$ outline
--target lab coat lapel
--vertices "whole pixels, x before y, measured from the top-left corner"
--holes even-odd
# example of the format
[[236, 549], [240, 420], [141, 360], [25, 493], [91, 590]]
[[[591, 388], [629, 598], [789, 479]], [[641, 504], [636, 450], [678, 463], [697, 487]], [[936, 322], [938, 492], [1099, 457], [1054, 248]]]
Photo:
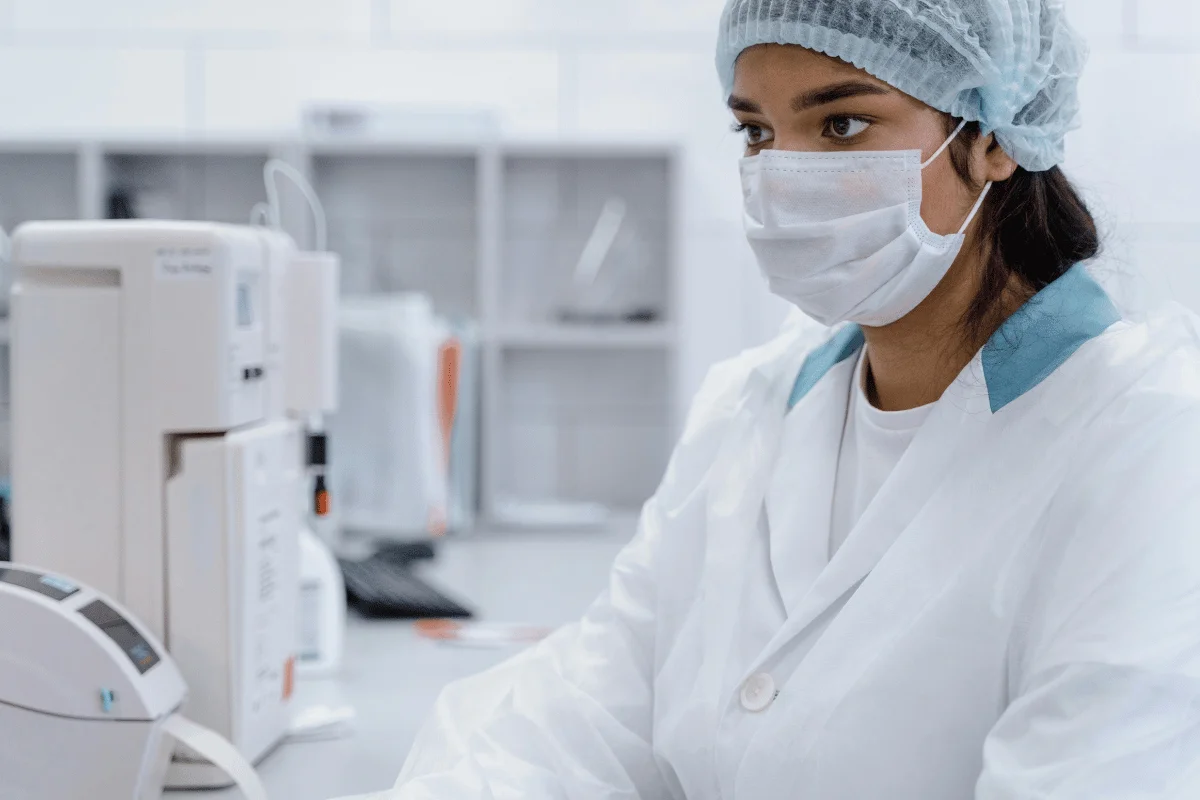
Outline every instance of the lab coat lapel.
[[[771, 742], [770, 753], [785, 751], [803, 762], [822, 740], [850, 692], [869, 670], [892, 668], [887, 660], [897, 643], [982, 558], [1002, 563], [1017, 551], [1020, 536], [1037, 533], [1037, 521], [1065, 478], [1079, 433], [1091, 425], [1095, 415], [1132, 384], [1152, 360], [1141, 335], [1125, 326], [1104, 292], [1078, 267], [1033, 299], [999, 331], [944, 394], [896, 468], [837, 555], [749, 672], [770, 671], [784, 684], [773, 722], [755, 733], [755, 741]], [[1015, 601], [1005, 593], [1021, 589], [998, 578], [994, 584], [977, 588], [995, 605]]]
[[731, 427], [705, 483], [708, 488], [707, 509], [707, 542], [701, 603], [703, 624], [710, 633], [697, 687], [703, 697], [718, 697], [724, 694], [726, 677], [725, 664], [735, 633], [739, 604], [731, 601], [731, 587], [739, 586], [744, 577], [751, 538], [760, 534], [758, 525], [770, 476], [778, 455], [790, 376], [796, 373], [804, 352], [798, 351], [789, 358], [784, 358], [781, 370], [760, 369], [751, 374], [737, 408], [731, 414]]
[[[776, 641], [777, 645], [800, 633], [868, 576], [883, 557], [930, 502], [937, 491], [970, 464], [958, 465], [963, 453], [987, 452], [979, 444], [1003, 425], [1013, 424], [1012, 414], [998, 418], [994, 415], [1048, 378], [1085, 344], [1110, 328], [1120, 317], [1103, 289], [1093, 281], [1083, 267], [1077, 266], [1039, 293], [1008, 319], [948, 388], [843, 545], [799, 605]], [[1058, 413], [1069, 404], [1059, 403]]]
[[[860, 680], [972, 564], [985, 557], [1002, 558], [1020, 548], [1017, 537], [1037, 532], [1035, 521], [1053, 499], [1067, 472], [1075, 442], [1097, 412], [1133, 381], [1137, 370], [1124, 370], [1111, 341], [1101, 344], [1060, 374], [1033, 401], [995, 416], [979, 405], [990, 402], [961, 381], [942, 402], [939, 426], [921, 434], [961, 436], [959, 443], [949, 449], [939, 486], [929, 491], [914, 513], [901, 506], [906, 482], [897, 482], [888, 502], [909, 521], [903, 536], [878, 560], [869, 579], [856, 589], [817, 642], [805, 647], [795, 635], [783, 641], [752, 669], [761, 670], [766, 659], [774, 660], [780, 674], [788, 674], [787, 703], [796, 703], [794, 714], [780, 714], [778, 723], [758, 731], [756, 741], [771, 741], [773, 751], [783, 747], [797, 759], [804, 759], [819, 742], [831, 718]], [[990, 594], [992, 603], [1004, 603], [1005, 581], [979, 589]], [[1113, 376], [1111, 382], [1096, 392], [1097, 382], [1085, 379], [1103, 371]], [[837, 584], [844, 585], [851, 573], [835, 559], [830, 571], [843, 575]], [[905, 469], [924, 467], [933, 460], [913, 459]], [[877, 509], [866, 525], [880, 525], [883, 515]], [[1079, 392], [1078, 385], [1089, 386], [1090, 392]]]
[[850, 390], [855, 372], [856, 358], [849, 358], [835, 365], [793, 409], [784, 423], [783, 442], [785, 448], [779, 457], [766, 498], [766, 511], [770, 536], [771, 565], [785, 607], [790, 617], [829, 562], [829, 536], [835, 480]]
[[[801, 634], [866, 577], [930, 500], [938, 486], [945, 481], [957, 456], [980, 439], [991, 416], [985, 387], [970, 377], [979, 362], [976, 358], [932, 411], [905, 454], [853, 529], [846, 541], [796, 605], [789, 607], [789, 620], [774, 639], [763, 660], [780, 647]], [[810, 531], [804, 538], [820, 540], [807, 546], [812, 549], [827, 548], [828, 523], [832, 490], [829, 486], [820, 518], [826, 520], [823, 529]]]
[[[808, 639], [806, 630], [784, 642], [752, 669], [772, 671], [785, 681], [773, 721], [757, 731], [749, 750], [761, 752], [757, 743], [765, 743], [769, 752], [787, 751], [795, 762], [803, 762], [821, 742], [833, 719], [864, 675], [886, 662], [894, 646], [970, 566], [990, 552], [1008, 552], [1018, 544], [1011, 537], [1028, 534], [1036, 529], [1031, 522], [1053, 495], [1063, 473], [1060, 465], [1071, 449], [1067, 432], [1037, 410], [1016, 420], [968, 413], [953, 407], [943, 417], [960, 416], [958, 430], [975, 444], [987, 447], [990, 459], [973, 458], [973, 447], [955, 446], [941, 485], [930, 491], [900, 540], [878, 560], [869, 578], [855, 589], [815, 642]], [[1012, 473], [1047, 436], [1057, 441], [1053, 455], [1028, 465], [1028, 486], [1018, 491], [980, 492], [982, 486], [1012, 487]], [[896, 663], [888, 669], [921, 668], [907, 663]], [[943, 419], [943, 431], [953, 431], [952, 421]], [[995, 595], [1000, 585], [978, 588]], [[791, 770], [782, 765], [780, 780]], [[842, 584], [849, 574], [842, 567]], [[754, 762], [743, 762], [748, 771]]]

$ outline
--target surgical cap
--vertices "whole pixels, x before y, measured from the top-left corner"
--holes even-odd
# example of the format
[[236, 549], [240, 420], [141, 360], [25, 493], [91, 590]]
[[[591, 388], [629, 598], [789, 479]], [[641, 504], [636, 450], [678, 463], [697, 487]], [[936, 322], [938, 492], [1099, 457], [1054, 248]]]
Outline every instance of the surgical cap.
[[994, 132], [1001, 147], [1028, 171], [1044, 171], [1063, 162], [1065, 134], [1078, 124], [1078, 81], [1087, 53], [1085, 44], [1066, 20], [1062, 0], [728, 0], [722, 17], [717, 52], [717, 67], [726, 96], [732, 90], [736, 60], [747, 47], [769, 43], [798, 45], [846, 61], [936, 109], [970, 121], [979, 122], [985, 134]]

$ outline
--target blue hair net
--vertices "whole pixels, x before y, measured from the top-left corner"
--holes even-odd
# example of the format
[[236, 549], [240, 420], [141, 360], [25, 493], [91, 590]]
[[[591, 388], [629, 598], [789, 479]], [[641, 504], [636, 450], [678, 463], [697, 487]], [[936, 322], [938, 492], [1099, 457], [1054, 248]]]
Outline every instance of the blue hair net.
[[769, 43], [797, 45], [844, 60], [936, 109], [981, 124], [1021, 166], [1031, 171], [1044, 171], [1064, 161], [1064, 135], [1078, 124], [1078, 81], [1087, 53], [1085, 44], [1066, 20], [1062, 0], [728, 0], [722, 18], [717, 51], [717, 68], [726, 94], [732, 90], [736, 60], [747, 47]]

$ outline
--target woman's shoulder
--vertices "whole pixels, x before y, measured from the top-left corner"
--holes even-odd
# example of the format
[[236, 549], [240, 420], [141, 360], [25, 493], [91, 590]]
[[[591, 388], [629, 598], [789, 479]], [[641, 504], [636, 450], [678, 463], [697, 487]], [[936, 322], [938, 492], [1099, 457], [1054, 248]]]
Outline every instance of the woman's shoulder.
[[1089, 427], [1093, 439], [1118, 437], [1145, 442], [1158, 430], [1175, 428], [1181, 436], [1195, 435], [1193, 421], [1200, 417], [1200, 317], [1178, 306], [1170, 306], [1140, 321], [1119, 323], [1112, 335], [1104, 337], [1105, 350], [1095, 364], [1098, 380], [1108, 381], [1119, 388]]
[[823, 326], [795, 310], [784, 322], [779, 333], [772, 339], [760, 345], [743, 351], [734, 357], [720, 361], [711, 366], [693, 401], [689, 425], [709, 416], [735, 413], [742, 405], [741, 401], [748, 392], [756, 390], [777, 392], [789, 390], [809, 354], [834, 337], [839, 329]]
[[[1181, 309], [1171, 309], [1139, 323], [1128, 324], [1106, 343], [1111, 355], [1097, 362], [1097, 381], [1114, 380], [1120, 387], [1094, 414], [1081, 432], [1064, 485], [1077, 500], [1074, 512], [1097, 531], [1111, 530], [1118, 538], [1139, 518], [1149, 526], [1161, 529], [1186, 522], [1188, 537], [1200, 524], [1200, 402], [1200, 318]], [[1103, 369], [1107, 366], [1116, 377], [1108, 378]], [[1143, 536], [1150, 536], [1148, 528], [1139, 526]]]
[[699, 480], [717, 458], [736, 422], [752, 425], [767, 423], [769, 414], [777, 413], [780, 419], [786, 414], [788, 394], [809, 354], [837, 333], [804, 317], [792, 317], [786, 322], [778, 335], [769, 341], [711, 366], [693, 400], [667, 476], [669, 485], [688, 487]]
[[[1195, 318], [1174, 313], [1137, 323], [1122, 323], [1099, 341], [1080, 370], [1069, 375], [1074, 385], [1063, 392], [1104, 395], [1096, 409], [1085, 403], [1074, 410], [1090, 415], [1079, 436], [1047, 441], [1035, 458], [1052, 457], [1054, 448], [1069, 448], [1061, 473], [1054, 472], [1054, 497], [1033, 540], [1034, 553], [1027, 634], [1043, 648], [1042, 667], [1054, 660], [1102, 661], [1115, 656], [1134, 662], [1140, 647], [1152, 666], [1165, 641], [1161, 638], [1189, 631], [1193, 642], [1199, 617], [1193, 599], [1200, 590], [1200, 476], [1196, 467], [1200, 450], [1200, 338]], [[1014, 474], [1006, 491], [1017, 503], [1030, 487]]]

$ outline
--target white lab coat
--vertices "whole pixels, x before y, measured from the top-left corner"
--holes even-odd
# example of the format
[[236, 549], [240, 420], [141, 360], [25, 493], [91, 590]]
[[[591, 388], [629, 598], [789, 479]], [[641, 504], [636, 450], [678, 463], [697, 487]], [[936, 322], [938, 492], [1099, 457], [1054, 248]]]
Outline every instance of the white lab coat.
[[[1193, 317], [1179, 311], [1140, 325], [1121, 321], [1075, 336], [1071, 303], [1045, 304], [1040, 320], [1004, 331], [1010, 351], [984, 349], [940, 400], [904, 457], [831, 562], [828, 558], [830, 498], [854, 357], [818, 370], [790, 413], [785, 449], [785, 411], [799, 372], [828, 357], [830, 333], [802, 327], [713, 371], [701, 391], [661, 487], [643, 511], [638, 535], [617, 559], [608, 590], [578, 622], [512, 661], [446, 690], [388, 800], [479, 800], [483, 798], [622, 798], [887, 800], [1200, 798], [1200, 347]], [[1093, 284], [1078, 267], [1072, 280]], [[749, 679], [758, 692], [742, 697]]]

